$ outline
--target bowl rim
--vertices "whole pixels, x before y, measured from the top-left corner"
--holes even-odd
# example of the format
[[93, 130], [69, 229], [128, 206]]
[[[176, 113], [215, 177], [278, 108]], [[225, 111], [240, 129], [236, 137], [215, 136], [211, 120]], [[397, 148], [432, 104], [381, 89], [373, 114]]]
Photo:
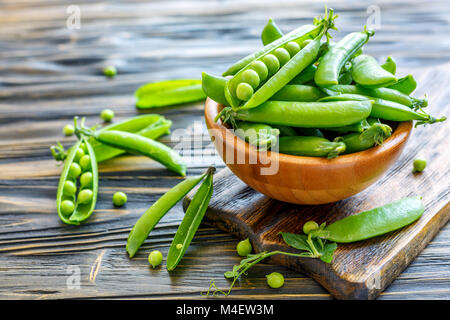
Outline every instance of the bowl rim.
[[[364, 159], [377, 157], [387, 153], [390, 149], [398, 147], [406, 142], [412, 130], [412, 121], [398, 122], [397, 127], [389, 138], [385, 140], [383, 144], [379, 146], [375, 146], [369, 149], [350, 154], [340, 155], [336, 158], [330, 159], [319, 157], [302, 156], [292, 155], [269, 151], [267, 153], [267, 157], [271, 158], [273, 153], [277, 153], [278, 161], [285, 163], [309, 165], [322, 165], [327, 164], [342, 165], [352, 163]], [[237, 150], [244, 150], [245, 154], [254, 153], [260, 153], [256, 147], [251, 145], [234, 134], [229, 128], [225, 127], [220, 118], [216, 123], [214, 120], [217, 115], [223, 107], [223, 106], [208, 97], [206, 100], [204, 113], [205, 117], [205, 121], [208, 129], [214, 129], [219, 131], [227, 145], [233, 143], [233, 148]]]

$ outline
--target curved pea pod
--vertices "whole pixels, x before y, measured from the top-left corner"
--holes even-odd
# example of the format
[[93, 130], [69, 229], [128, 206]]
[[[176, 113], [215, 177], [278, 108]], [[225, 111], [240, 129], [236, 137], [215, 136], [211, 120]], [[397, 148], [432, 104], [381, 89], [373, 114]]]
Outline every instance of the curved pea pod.
[[191, 190], [205, 177], [206, 173], [193, 177], [189, 177], [175, 186], [159, 198], [138, 220], [131, 230], [127, 240], [126, 249], [130, 258], [132, 258], [153, 229], [163, 216], [177, 203]]
[[314, 76], [317, 69], [317, 66], [313, 63], [308, 66], [288, 83], [291, 85], [298, 85], [307, 83], [314, 80]]
[[350, 125], [340, 127], [336, 127], [326, 128], [326, 130], [336, 132], [341, 134], [342, 133], [354, 132], [361, 133], [365, 130], [369, 128], [370, 126], [367, 120], [368, 119], [364, 119], [360, 121]]
[[281, 153], [294, 155], [301, 156], [324, 157], [331, 159], [336, 157], [340, 154], [344, 152], [346, 147], [343, 142], [332, 142], [323, 137], [309, 136], [292, 136], [290, 137], [281, 137], [279, 140], [279, 152]]
[[246, 121], [306, 128], [319, 128], [336, 127], [350, 125], [368, 117], [372, 108], [372, 101], [368, 100], [362, 101], [323, 102], [300, 102], [268, 101], [256, 108], [248, 109], [241, 109], [232, 113], [235, 119]]
[[151, 139], [135, 134], [127, 132], [111, 130], [96, 132], [91, 132], [84, 130], [78, 130], [82, 133], [93, 136], [98, 141], [107, 145], [124, 150], [128, 152], [140, 154], [148, 157], [162, 164], [170, 170], [182, 176], [185, 176], [187, 167], [180, 155], [176, 151], [161, 143]]
[[207, 175], [205, 179], [197, 191], [187, 209], [184, 217], [175, 235], [168, 252], [166, 266], [168, 271], [174, 270], [182, 258], [193, 238], [205, 214], [213, 192], [213, 169]]
[[362, 86], [371, 88], [384, 87], [392, 84], [397, 82], [397, 78], [391, 73], [387, 71], [379, 65], [377, 61], [371, 56], [363, 54], [353, 59], [352, 64], [351, 74], [354, 81], [358, 84]]
[[[60, 178], [57, 191], [56, 203], [58, 215], [63, 223], [76, 225], [85, 220], [91, 215], [95, 207], [98, 191], [98, 173], [97, 164], [94, 151], [88, 140], [83, 136], [70, 150], [65, 160], [64, 166]], [[83, 143], [90, 158], [89, 166], [86, 167], [88, 171], [92, 173], [92, 180], [90, 184], [85, 186], [80, 186], [79, 190], [76, 189], [78, 177], [82, 172], [77, 160], [77, 150], [81, 148], [81, 143]], [[92, 198], [87, 203], [79, 203], [77, 200], [76, 192], [86, 189], [92, 190]], [[68, 212], [63, 212], [62, 203], [67, 200], [73, 204], [73, 208]], [[76, 164], [80, 170], [76, 177], [71, 174], [71, 168], [72, 164]], [[70, 192], [65, 191], [66, 182], [72, 183], [75, 189]]]
[[271, 145], [275, 145], [277, 143], [280, 132], [278, 129], [275, 129], [270, 126], [266, 124], [245, 122], [240, 121], [236, 123], [234, 131], [236, 135], [250, 144], [254, 145], [260, 150], [265, 150], [269, 149]]
[[[168, 120], [161, 116], [160, 120], [144, 128], [136, 133], [141, 136], [151, 139], [156, 139], [163, 135], [169, 134], [172, 121]], [[121, 149], [115, 148], [101, 143], [97, 143], [93, 148], [97, 158], [98, 163], [105, 161], [126, 153], [126, 151]]]
[[201, 80], [192, 80], [173, 80], [151, 83], [142, 86], [134, 93], [137, 100], [136, 107], [140, 109], [144, 109], [156, 107], [161, 107], [191, 102], [200, 101], [206, 98], [205, 92], [203, 92]]
[[342, 94], [353, 94], [360, 95], [387, 100], [399, 103], [412, 108], [419, 106], [422, 107], [426, 107], [428, 103], [426, 99], [420, 99], [411, 97], [403, 93], [393, 89], [389, 88], [365, 88], [360, 86], [350, 85], [337, 85], [321, 89], [326, 93], [332, 96]]
[[396, 90], [407, 95], [410, 95], [416, 88], [417, 84], [414, 78], [411, 74], [408, 75], [400, 79], [399, 78], [397, 82], [389, 86], [388, 87], [388, 88]]
[[224, 92], [225, 86], [227, 82], [227, 78], [211, 75], [203, 71], [202, 76], [202, 87], [205, 94], [210, 98], [218, 103], [223, 105], [228, 106], [229, 104], [225, 97]]
[[369, 39], [374, 33], [373, 31], [365, 30], [361, 32], [350, 33], [329, 49], [327, 53], [322, 57], [314, 78], [316, 84], [321, 87], [325, 87], [338, 84], [340, 72], [342, 68], [345, 64]]
[[359, 241], [385, 234], [401, 228], [410, 224], [419, 219], [422, 215], [424, 211], [424, 206], [420, 197], [408, 197], [377, 208], [344, 218], [333, 223], [327, 226], [323, 229], [316, 230], [311, 232], [312, 236], [340, 243], [347, 243]]
[[264, 28], [261, 35], [262, 42], [264, 46], [271, 43], [276, 40], [282, 37], [283, 37], [283, 33], [272, 18], [270, 18], [268, 22]]
[[367, 129], [361, 133], [350, 133], [334, 140], [338, 142], [343, 142], [346, 146], [345, 154], [353, 153], [365, 150], [370, 148], [376, 145], [381, 145], [384, 141], [386, 139], [391, 136], [392, 131], [391, 127], [385, 124], [375, 123]]
[[389, 72], [394, 75], [395, 75], [396, 71], [396, 63], [394, 59], [390, 56], [388, 56], [386, 60], [381, 66], [383, 69]]
[[304, 85], [286, 85], [282, 88], [271, 97], [270, 100], [281, 101], [297, 101], [312, 102], [316, 101], [325, 95], [321, 90], [316, 87], [312, 86]]

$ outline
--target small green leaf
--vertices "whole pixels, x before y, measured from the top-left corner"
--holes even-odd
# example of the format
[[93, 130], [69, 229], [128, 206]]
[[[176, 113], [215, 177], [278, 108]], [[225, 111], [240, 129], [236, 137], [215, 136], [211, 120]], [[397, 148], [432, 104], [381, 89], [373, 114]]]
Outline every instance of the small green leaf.
[[306, 251], [311, 252], [312, 252], [311, 248], [307, 242], [307, 236], [302, 234], [296, 234], [284, 232], [280, 232], [282, 236], [284, 241], [290, 246], [297, 249]]
[[228, 271], [224, 273], [224, 276], [227, 278], [233, 278], [237, 276], [237, 273], [234, 271]]
[[323, 250], [321, 250], [321, 254], [320, 259], [325, 262], [327, 263], [331, 263], [333, 259], [334, 253], [337, 247], [337, 244], [333, 242], [329, 243], [331, 242], [325, 244]]

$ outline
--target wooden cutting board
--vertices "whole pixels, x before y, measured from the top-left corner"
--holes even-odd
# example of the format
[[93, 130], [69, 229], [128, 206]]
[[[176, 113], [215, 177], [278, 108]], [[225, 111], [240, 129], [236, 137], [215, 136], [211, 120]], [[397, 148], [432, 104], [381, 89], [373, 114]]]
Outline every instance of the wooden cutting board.
[[[450, 218], [450, 208], [447, 197], [448, 193], [444, 188], [448, 183], [442, 179], [435, 181], [441, 187], [429, 188], [434, 179], [425, 173], [419, 175], [411, 173], [410, 168], [397, 167], [374, 186], [351, 198], [332, 204], [313, 206], [294, 205], [271, 199], [252, 189], [239, 180], [228, 168], [223, 169], [215, 175], [214, 193], [204, 220], [208, 224], [235, 235], [241, 240], [249, 237], [256, 252], [277, 250], [296, 251], [286, 245], [278, 234], [281, 231], [301, 233], [304, 222], [313, 219], [319, 223], [325, 222], [331, 223], [348, 215], [381, 205], [404, 196], [416, 194], [414, 185], [419, 184], [423, 190], [423, 198], [426, 208], [424, 215], [416, 222], [401, 230], [368, 240], [350, 244], [339, 244], [331, 264], [324, 263], [318, 259], [289, 257], [278, 255], [271, 257], [267, 262], [292, 268], [310, 276], [322, 285], [337, 299], [374, 299], [388, 286], [429, 242]], [[184, 209], [188, 205], [194, 193], [190, 193], [184, 200]]]

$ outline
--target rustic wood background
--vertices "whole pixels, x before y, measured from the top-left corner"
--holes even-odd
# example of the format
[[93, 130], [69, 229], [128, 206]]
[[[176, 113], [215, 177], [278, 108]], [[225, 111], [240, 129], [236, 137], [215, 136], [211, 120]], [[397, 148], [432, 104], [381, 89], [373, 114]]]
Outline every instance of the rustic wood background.
[[[149, 250], [156, 248], [166, 255], [172, 238], [183, 215], [181, 204], [172, 210], [155, 229], [135, 259], [129, 261], [124, 249], [127, 236], [132, 224], [157, 198], [180, 180], [159, 165], [143, 157], [127, 156], [100, 165], [100, 192], [96, 211], [88, 223], [80, 227], [64, 226], [55, 214], [55, 194], [61, 168], [52, 160], [48, 147], [58, 140], [68, 147], [75, 139], [62, 137], [61, 128], [76, 115], [86, 116], [88, 125], [96, 123], [101, 109], [108, 107], [115, 111], [117, 120], [136, 115], [133, 93], [138, 86], [151, 81], [179, 78], [199, 78], [201, 71], [220, 73], [226, 66], [260, 46], [259, 33], [270, 16], [286, 31], [310, 21], [313, 16], [322, 13], [324, 1], [211, 1], [113, 1], [1, 0], [0, 5], [0, 299], [103, 298], [163, 299], [200, 298], [212, 278], [220, 288], [227, 288], [229, 283], [222, 275], [241, 259], [235, 254], [236, 237], [212, 228], [202, 226], [177, 270], [169, 275], [165, 268], [150, 269], [146, 260]], [[390, 54], [397, 60], [401, 74], [414, 73], [420, 79], [436, 70], [448, 69], [450, 58], [448, 0], [433, 1], [327, 1], [340, 14], [338, 39], [348, 32], [360, 30], [367, 20], [367, 7], [377, 5], [380, 10], [380, 28], [365, 50], [381, 60]], [[447, 225], [403, 273], [380, 295], [379, 299], [450, 299], [450, 226]], [[262, 263], [257, 266], [236, 286], [231, 298], [331, 299], [330, 295], [310, 278], [291, 270]], [[188, 175], [199, 174], [211, 163], [223, 167], [205, 133], [202, 120], [203, 104], [199, 103], [180, 107], [155, 110], [174, 121], [172, 137], [164, 137], [160, 140], [174, 147], [174, 135], [187, 127], [198, 143], [190, 154], [184, 153], [190, 162]], [[285, 286], [278, 290], [267, 288], [264, 275], [273, 271], [282, 272], [286, 278]], [[81, 13], [80, 29], [67, 29], [68, 7], [77, 5]], [[115, 209], [111, 202], [112, 193], [119, 190], [126, 191], [129, 199], [125, 208]], [[118, 68], [119, 74], [115, 79], [106, 79], [101, 73], [101, 67], [112, 64]], [[416, 94], [426, 93], [428, 85], [439, 85], [442, 79], [437, 78], [431, 83], [422, 83]], [[71, 276], [79, 271], [81, 280], [79, 289], [71, 287]]]

